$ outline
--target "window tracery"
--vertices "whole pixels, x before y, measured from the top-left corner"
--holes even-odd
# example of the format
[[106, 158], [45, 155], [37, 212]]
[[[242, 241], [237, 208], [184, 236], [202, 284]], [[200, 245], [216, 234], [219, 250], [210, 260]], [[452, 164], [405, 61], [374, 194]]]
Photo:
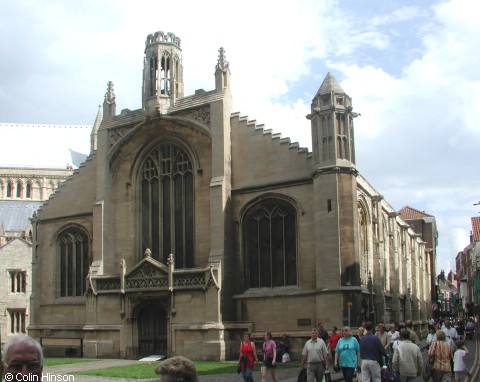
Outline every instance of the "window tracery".
[[287, 203], [273, 198], [255, 205], [247, 214], [244, 227], [245, 239], [245, 254], [247, 287], [251, 288], [288, 286], [297, 284], [297, 269], [296, 216], [295, 209]]
[[76, 297], [83, 296], [86, 290], [86, 279], [90, 263], [89, 258], [89, 247], [88, 238], [85, 233], [76, 228], [70, 228], [62, 233], [58, 238], [57, 242], [60, 258], [60, 297]]
[[163, 143], [149, 153], [143, 165], [141, 183], [142, 195], [141, 202], [143, 251], [150, 247], [152, 257], [166, 264], [170, 253], [175, 255], [175, 263], [178, 268], [186, 268], [193, 267], [194, 263], [193, 188], [193, 180], [192, 163], [186, 152], [176, 145], [171, 143]]

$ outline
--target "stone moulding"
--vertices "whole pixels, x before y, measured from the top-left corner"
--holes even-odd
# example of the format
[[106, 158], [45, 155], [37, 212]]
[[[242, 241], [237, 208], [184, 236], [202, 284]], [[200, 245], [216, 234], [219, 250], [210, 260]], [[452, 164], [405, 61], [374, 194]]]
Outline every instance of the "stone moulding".
[[[126, 275], [124, 291], [125, 294], [147, 290], [152, 291], [169, 291], [168, 273], [161, 269], [151, 266], [151, 264], [144, 264], [130, 275]], [[214, 276], [212, 267], [199, 269], [177, 270], [173, 271], [173, 290], [207, 290], [212, 287], [218, 287], [217, 283]], [[121, 275], [103, 276], [92, 277], [93, 288], [97, 294], [122, 293], [121, 282]]]

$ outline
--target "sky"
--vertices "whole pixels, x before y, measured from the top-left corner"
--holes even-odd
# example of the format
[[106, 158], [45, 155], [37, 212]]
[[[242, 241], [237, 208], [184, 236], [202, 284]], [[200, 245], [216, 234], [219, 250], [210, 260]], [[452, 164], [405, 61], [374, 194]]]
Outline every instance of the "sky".
[[[479, 154], [480, 138], [480, 22], [470, 0], [275, 0], [231, 2], [216, 0], [137, 1], [115, 0], [32, 0], [12, 1], [0, 0], [0, 124], [0, 165], [17, 164], [28, 156], [9, 140], [4, 126], [11, 124], [92, 125], [110, 81], [114, 82], [118, 114], [123, 109], [135, 110], [141, 107], [143, 56], [146, 36], [157, 31], [172, 32], [182, 40], [185, 95], [193, 94], [196, 89], [212, 90], [219, 48], [224, 47], [230, 68], [234, 110], [311, 150], [310, 122], [304, 117], [310, 112], [311, 101], [329, 71], [353, 100], [354, 110], [362, 115], [355, 120], [356, 164], [358, 170], [395, 210], [407, 205], [435, 216], [438, 228], [437, 271], [455, 269], [455, 256], [468, 245], [472, 216], [478, 216], [480, 206], [472, 205], [480, 200]], [[88, 153], [90, 148], [89, 133], [69, 145], [68, 149]], [[43, 139], [42, 145], [61, 143], [61, 136], [54, 132]], [[33, 135], [23, 134], [22, 140], [33, 139]], [[47, 161], [48, 152], [40, 154]]]

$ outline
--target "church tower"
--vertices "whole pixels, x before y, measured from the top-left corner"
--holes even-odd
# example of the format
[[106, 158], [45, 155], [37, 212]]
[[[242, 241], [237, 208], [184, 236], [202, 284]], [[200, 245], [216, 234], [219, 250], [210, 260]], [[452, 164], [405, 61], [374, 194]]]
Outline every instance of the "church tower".
[[174, 105], [175, 101], [184, 96], [183, 79], [183, 69], [181, 55], [181, 40], [172, 33], [157, 32], [147, 36], [145, 50], [143, 77], [143, 100], [142, 105], [147, 115], [155, 115], [166, 114], [170, 106]]
[[[361, 293], [357, 293], [360, 285], [358, 241], [357, 183], [356, 178], [354, 137], [353, 132], [353, 118], [359, 114], [352, 112], [352, 100], [344, 91], [332, 75], [328, 73], [312, 101], [311, 112], [307, 117], [311, 122], [312, 139], [314, 166], [312, 170], [314, 180], [315, 246], [317, 289], [341, 291], [342, 299], [331, 300], [330, 294], [318, 295], [317, 309], [328, 306], [335, 310], [336, 317], [346, 317], [346, 307], [360, 308], [361, 304]], [[325, 273], [324, 269], [330, 269], [333, 271]]]

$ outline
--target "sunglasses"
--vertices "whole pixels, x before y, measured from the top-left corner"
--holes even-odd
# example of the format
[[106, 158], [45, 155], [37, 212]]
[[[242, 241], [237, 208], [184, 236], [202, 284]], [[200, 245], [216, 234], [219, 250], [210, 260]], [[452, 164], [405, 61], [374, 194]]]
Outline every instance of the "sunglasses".
[[41, 369], [42, 365], [40, 362], [36, 361], [29, 361], [23, 362], [13, 361], [13, 362], [9, 364], [5, 363], [6, 369], [13, 373], [21, 373], [24, 367], [25, 367], [26, 371], [34, 373], [34, 372], [38, 372]]

